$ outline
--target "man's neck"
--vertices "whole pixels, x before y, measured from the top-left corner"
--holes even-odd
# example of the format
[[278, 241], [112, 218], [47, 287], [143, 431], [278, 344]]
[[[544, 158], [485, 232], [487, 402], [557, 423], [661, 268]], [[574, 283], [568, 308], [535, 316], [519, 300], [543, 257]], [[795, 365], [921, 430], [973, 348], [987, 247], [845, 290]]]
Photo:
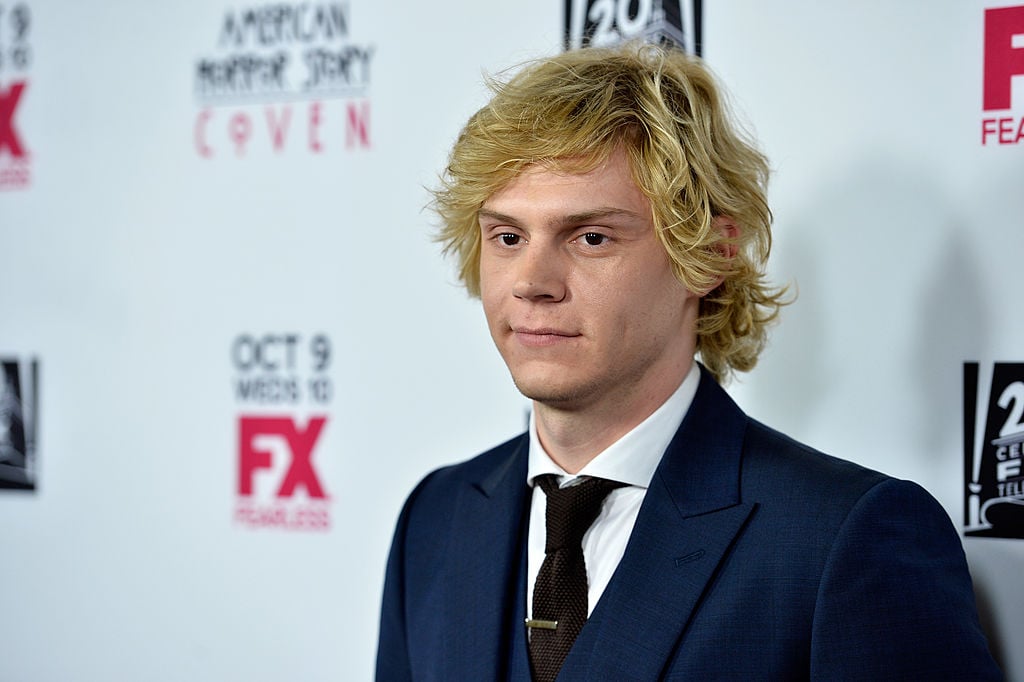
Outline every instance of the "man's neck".
[[538, 437], [549, 457], [568, 473], [575, 474], [602, 452], [648, 418], [675, 392], [693, 365], [689, 359], [675, 372], [664, 375], [647, 391], [633, 394], [618, 400], [605, 400], [590, 406], [568, 408], [534, 402], [534, 412]]

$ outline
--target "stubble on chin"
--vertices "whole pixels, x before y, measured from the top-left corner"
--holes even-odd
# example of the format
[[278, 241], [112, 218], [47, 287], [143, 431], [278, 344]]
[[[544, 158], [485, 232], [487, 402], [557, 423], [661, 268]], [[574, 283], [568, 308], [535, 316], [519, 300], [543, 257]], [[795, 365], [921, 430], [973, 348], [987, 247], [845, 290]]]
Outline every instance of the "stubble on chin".
[[517, 389], [526, 398], [541, 405], [562, 410], [577, 408], [586, 402], [587, 396], [591, 393], [586, 386], [559, 385], [555, 382], [539, 380], [518, 380], [513, 373], [512, 378]]

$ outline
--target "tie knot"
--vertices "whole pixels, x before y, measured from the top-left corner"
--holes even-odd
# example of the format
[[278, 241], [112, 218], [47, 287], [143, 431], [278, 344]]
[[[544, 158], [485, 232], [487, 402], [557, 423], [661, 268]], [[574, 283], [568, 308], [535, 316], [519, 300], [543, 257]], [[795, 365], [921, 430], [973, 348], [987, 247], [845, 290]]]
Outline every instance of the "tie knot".
[[605, 479], [592, 477], [581, 478], [578, 483], [562, 488], [558, 486], [556, 475], [547, 474], [538, 477], [534, 480], [543, 490], [547, 498], [546, 525], [546, 543], [545, 552], [550, 553], [563, 548], [579, 549], [584, 535], [599, 514], [603, 501], [612, 490], [627, 485], [622, 483]]

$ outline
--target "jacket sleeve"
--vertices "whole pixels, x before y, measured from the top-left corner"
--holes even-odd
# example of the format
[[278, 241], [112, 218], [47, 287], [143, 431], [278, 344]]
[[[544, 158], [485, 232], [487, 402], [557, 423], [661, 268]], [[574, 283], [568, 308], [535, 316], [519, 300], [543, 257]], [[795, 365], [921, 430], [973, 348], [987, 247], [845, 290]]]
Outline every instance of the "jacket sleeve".
[[1000, 680], [1004, 678], [990, 654], [977, 617], [972, 584], [960, 539], [942, 507], [924, 489], [910, 482], [887, 479], [868, 490], [852, 508], [833, 543], [819, 586], [812, 629], [811, 678], [818, 680], [923, 679], [934, 680]]

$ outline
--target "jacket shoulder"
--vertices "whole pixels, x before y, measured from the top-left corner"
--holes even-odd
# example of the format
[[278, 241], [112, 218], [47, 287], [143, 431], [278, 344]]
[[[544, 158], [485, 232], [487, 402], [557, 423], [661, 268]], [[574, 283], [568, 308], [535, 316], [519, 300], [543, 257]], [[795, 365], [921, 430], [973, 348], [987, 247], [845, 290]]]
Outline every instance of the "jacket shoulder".
[[886, 474], [817, 450], [752, 419], [749, 419], [744, 441], [743, 478], [746, 490], [755, 490], [770, 497], [772, 492], [782, 494], [791, 501], [794, 496], [820, 498], [834, 505], [852, 504], [876, 485], [894, 479]]

